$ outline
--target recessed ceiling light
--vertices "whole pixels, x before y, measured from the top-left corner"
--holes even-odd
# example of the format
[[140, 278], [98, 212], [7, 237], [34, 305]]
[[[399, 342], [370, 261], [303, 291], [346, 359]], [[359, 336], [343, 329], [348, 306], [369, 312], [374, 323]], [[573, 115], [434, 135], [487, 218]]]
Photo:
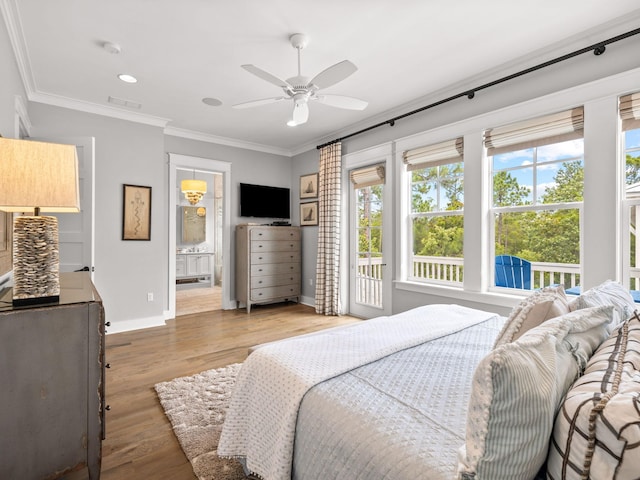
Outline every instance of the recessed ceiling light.
[[137, 80], [134, 76], [127, 74], [119, 74], [118, 77], [121, 80], [127, 83], [135, 83], [138, 81]]
[[206, 97], [202, 99], [202, 102], [206, 104], [207, 105], [216, 107], [222, 105], [222, 101], [216, 98], [208, 97]]

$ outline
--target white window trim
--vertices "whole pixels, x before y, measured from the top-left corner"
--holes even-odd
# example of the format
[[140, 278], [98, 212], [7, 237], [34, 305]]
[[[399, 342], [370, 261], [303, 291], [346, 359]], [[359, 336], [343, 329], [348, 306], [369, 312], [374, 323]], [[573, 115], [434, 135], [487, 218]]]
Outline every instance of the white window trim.
[[[609, 108], [621, 95], [635, 91], [640, 80], [640, 68], [638, 68], [504, 108], [427, 131], [400, 138], [395, 141], [396, 186], [399, 215], [397, 219], [396, 240], [396, 280], [394, 284], [396, 289], [427, 294], [443, 299], [452, 299], [503, 306], [514, 306], [525, 294], [508, 294], [489, 291], [486, 272], [491, 246], [486, 242], [490, 219], [487, 199], [488, 173], [481, 166], [486, 164], [484, 149], [475, 143], [481, 142], [481, 134], [488, 126], [505, 124], [554, 112], [580, 105], [585, 106], [585, 200], [582, 208], [592, 216], [581, 229], [581, 235], [585, 238], [596, 232], [596, 238], [582, 243], [581, 260], [584, 288], [588, 288], [609, 278], [621, 278], [623, 245], [619, 227], [624, 210], [621, 205], [620, 163], [619, 146], [616, 150], [616, 168], [605, 173], [606, 180], [616, 175], [615, 187], [609, 185], [604, 192], [593, 193], [602, 181], [603, 165], [599, 168], [596, 159], [603, 151], [610, 155], [610, 140], [614, 134], [619, 137], [620, 127], [612, 118], [618, 117], [616, 109]], [[408, 281], [406, 267], [411, 248], [408, 243], [407, 186], [401, 152], [418, 146], [445, 140], [461, 134], [465, 136], [464, 142], [465, 176], [482, 172], [482, 179], [475, 185], [465, 180], [465, 276], [464, 289]], [[603, 237], [597, 230], [610, 230], [605, 236], [606, 241], [612, 240], [616, 247], [614, 257], [593, 259], [599, 255], [597, 246]], [[603, 200], [609, 216], [606, 222], [607, 229], [598, 228], [598, 222], [606, 218], [605, 214], [597, 215], [589, 205]], [[467, 239], [479, 241], [471, 252]], [[616, 215], [611, 215], [611, 205], [615, 206]], [[469, 171], [468, 165], [473, 165], [473, 170]], [[615, 228], [608, 228], [613, 221]], [[584, 224], [584, 214], [580, 220]]]

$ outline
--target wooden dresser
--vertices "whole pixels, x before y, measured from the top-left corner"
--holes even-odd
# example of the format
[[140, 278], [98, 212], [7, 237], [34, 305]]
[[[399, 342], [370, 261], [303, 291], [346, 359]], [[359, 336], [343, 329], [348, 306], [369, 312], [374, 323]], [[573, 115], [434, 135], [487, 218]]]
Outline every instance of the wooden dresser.
[[101, 446], [105, 431], [104, 375], [105, 361], [104, 331], [105, 323], [102, 302], [90, 279], [89, 272], [61, 273], [60, 303], [54, 305], [13, 308], [11, 304], [12, 290], [7, 288], [0, 301], [0, 479], [57, 479], [72, 471], [85, 470], [90, 479], [100, 478]]
[[240, 225], [236, 229], [236, 297], [240, 307], [243, 303], [249, 313], [252, 304], [299, 299], [301, 288], [301, 244], [299, 227], [276, 226]]

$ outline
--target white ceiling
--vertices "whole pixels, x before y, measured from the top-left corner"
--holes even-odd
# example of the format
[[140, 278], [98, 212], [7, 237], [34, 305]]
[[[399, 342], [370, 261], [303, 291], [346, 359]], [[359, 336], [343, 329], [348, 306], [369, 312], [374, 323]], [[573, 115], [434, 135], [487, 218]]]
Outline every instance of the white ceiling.
[[[388, 118], [390, 112], [406, 111], [420, 105], [420, 99], [487, 74], [552, 58], [578, 42], [579, 48], [607, 39], [598, 33], [620, 30], [632, 19], [640, 19], [637, 0], [541, 0], [522, 2], [507, 0], [207, 0], [0, 0], [30, 100], [166, 126], [167, 133], [292, 155], [323, 142], [346, 128], [360, 128]], [[308, 123], [297, 127], [286, 127], [293, 106], [289, 101], [248, 109], [232, 109], [233, 104], [280, 95], [282, 90], [241, 69], [240, 64], [253, 64], [284, 80], [297, 74], [296, 50], [289, 44], [289, 35], [300, 32], [310, 36], [310, 44], [302, 52], [302, 74], [310, 77], [346, 58], [356, 65], [359, 71], [323, 92], [351, 96], [370, 102], [364, 111], [341, 110], [313, 101]], [[142, 104], [140, 109], [115, 106], [107, 102], [109, 96]], [[121, 54], [110, 54], [102, 47], [106, 41], [121, 45]], [[116, 76], [127, 72], [139, 78], [136, 84], [124, 84]], [[201, 102], [204, 97], [218, 98], [223, 104], [214, 108]]]

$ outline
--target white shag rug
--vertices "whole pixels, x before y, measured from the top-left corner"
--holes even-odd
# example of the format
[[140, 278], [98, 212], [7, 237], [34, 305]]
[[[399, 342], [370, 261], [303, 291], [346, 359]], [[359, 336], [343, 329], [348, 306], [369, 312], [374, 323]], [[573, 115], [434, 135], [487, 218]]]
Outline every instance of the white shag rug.
[[219, 458], [217, 454], [217, 446], [232, 390], [241, 364], [237, 363], [221, 368], [209, 370], [192, 376], [177, 378], [173, 380], [156, 384], [155, 389], [165, 413], [172, 425], [175, 434], [182, 448], [192, 465], [195, 474], [201, 480], [242, 480], [247, 479], [239, 462], [235, 460]]

